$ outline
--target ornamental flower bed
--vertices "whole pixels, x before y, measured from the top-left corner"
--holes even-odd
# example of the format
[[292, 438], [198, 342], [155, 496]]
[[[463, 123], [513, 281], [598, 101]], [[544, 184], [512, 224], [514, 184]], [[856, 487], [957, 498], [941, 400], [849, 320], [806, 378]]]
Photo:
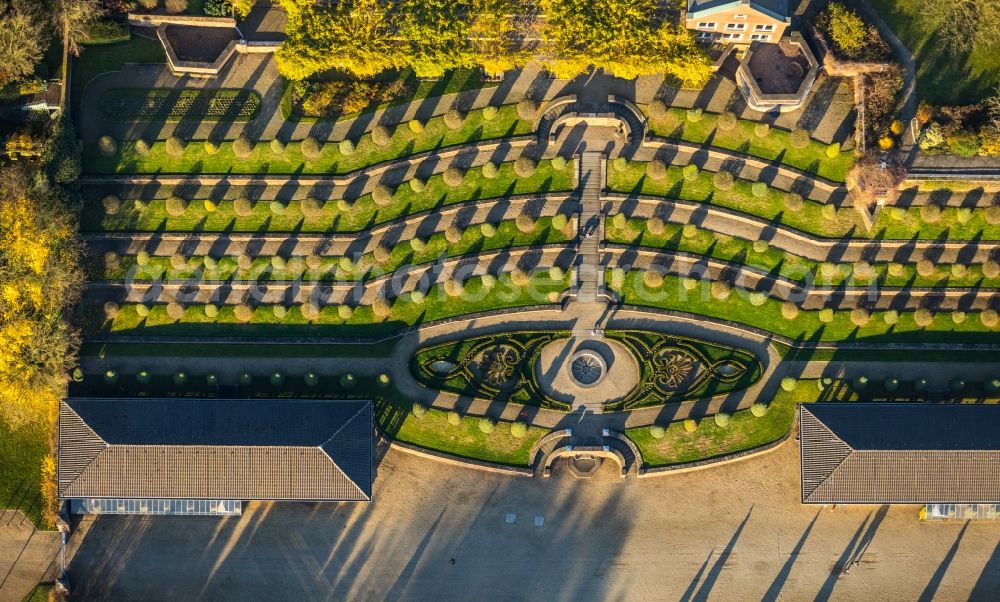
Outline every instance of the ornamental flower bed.
[[108, 117], [138, 120], [182, 120], [247, 121], [255, 116], [260, 106], [260, 96], [255, 92], [236, 89], [204, 90], [179, 90], [156, 89], [146, 90], [112, 89], [103, 94], [100, 101], [100, 109]]

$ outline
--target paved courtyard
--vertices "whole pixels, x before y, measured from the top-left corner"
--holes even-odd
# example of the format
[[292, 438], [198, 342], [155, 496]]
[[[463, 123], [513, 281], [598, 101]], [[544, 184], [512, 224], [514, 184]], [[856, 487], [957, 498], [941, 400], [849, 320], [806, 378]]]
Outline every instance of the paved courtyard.
[[[690, 474], [618, 481], [607, 466], [591, 481], [574, 480], [560, 465], [551, 479], [512, 479], [449, 466], [390, 451], [379, 467], [373, 504], [250, 504], [239, 519], [103, 517], [82, 526], [89, 530], [69, 569], [77, 600], [378, 600], [382, 599], [623, 600], [996, 600], [1000, 594], [1000, 523], [919, 523], [916, 506], [822, 508], [798, 504], [798, 445], [792, 440], [768, 456]], [[852, 564], [846, 576], [839, 569]]]

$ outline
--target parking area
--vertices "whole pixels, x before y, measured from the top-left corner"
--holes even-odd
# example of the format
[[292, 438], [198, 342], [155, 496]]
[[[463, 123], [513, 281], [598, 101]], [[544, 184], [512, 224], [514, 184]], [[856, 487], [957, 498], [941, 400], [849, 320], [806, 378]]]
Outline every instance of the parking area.
[[467, 599], [766, 600], [996, 600], [1000, 594], [1000, 523], [919, 522], [917, 506], [821, 508], [798, 503], [798, 445], [793, 439], [769, 455], [703, 471], [641, 480], [618, 480], [607, 465], [591, 480], [576, 480], [559, 466], [551, 479], [514, 479], [453, 467], [391, 450], [380, 465], [372, 504], [249, 504], [241, 517], [226, 519], [182, 517], [101, 517], [81, 525], [84, 540], [69, 569], [77, 600], [292, 600]]

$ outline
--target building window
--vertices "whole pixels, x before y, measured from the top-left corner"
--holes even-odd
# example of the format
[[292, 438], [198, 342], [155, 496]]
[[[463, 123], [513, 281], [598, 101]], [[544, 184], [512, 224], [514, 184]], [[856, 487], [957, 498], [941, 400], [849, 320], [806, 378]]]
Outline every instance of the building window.
[[718, 27], [716, 22], [699, 22], [696, 29], [705, 30], [714, 30]]
[[743, 33], [725, 33], [721, 35], [722, 39], [733, 41], [738, 41], [742, 39]]
[[750, 35], [750, 39], [756, 41], [762, 41], [766, 42], [770, 41], [772, 36], [768, 34], [759, 34], [755, 33]]
[[740, 31], [745, 30], [747, 24], [739, 23], [729, 23], [726, 25], [726, 29], [732, 31]]
[[747, 15], [745, 14], [737, 14], [732, 18], [739, 20], [745, 20], [747, 19]]
[[775, 27], [773, 24], [756, 24], [754, 30], [760, 32], [770, 32], [774, 31]]
[[697, 35], [697, 39], [704, 41], [708, 40], [712, 40], [716, 38], [717, 34], [711, 32], [705, 31], [700, 31]]

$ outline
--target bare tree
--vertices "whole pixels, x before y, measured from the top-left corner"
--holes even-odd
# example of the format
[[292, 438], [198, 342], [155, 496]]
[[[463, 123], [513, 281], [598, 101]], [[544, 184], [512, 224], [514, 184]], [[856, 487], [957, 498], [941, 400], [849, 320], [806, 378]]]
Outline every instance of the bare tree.
[[19, 2], [7, 2], [0, 0], [0, 87], [33, 73], [36, 64], [41, 60], [48, 42], [48, 35], [35, 9], [31, 4]]
[[79, 56], [81, 51], [78, 43], [87, 37], [91, 27], [104, 13], [99, 0], [61, 0], [57, 23], [58, 27], [62, 29], [69, 52], [75, 56]]

